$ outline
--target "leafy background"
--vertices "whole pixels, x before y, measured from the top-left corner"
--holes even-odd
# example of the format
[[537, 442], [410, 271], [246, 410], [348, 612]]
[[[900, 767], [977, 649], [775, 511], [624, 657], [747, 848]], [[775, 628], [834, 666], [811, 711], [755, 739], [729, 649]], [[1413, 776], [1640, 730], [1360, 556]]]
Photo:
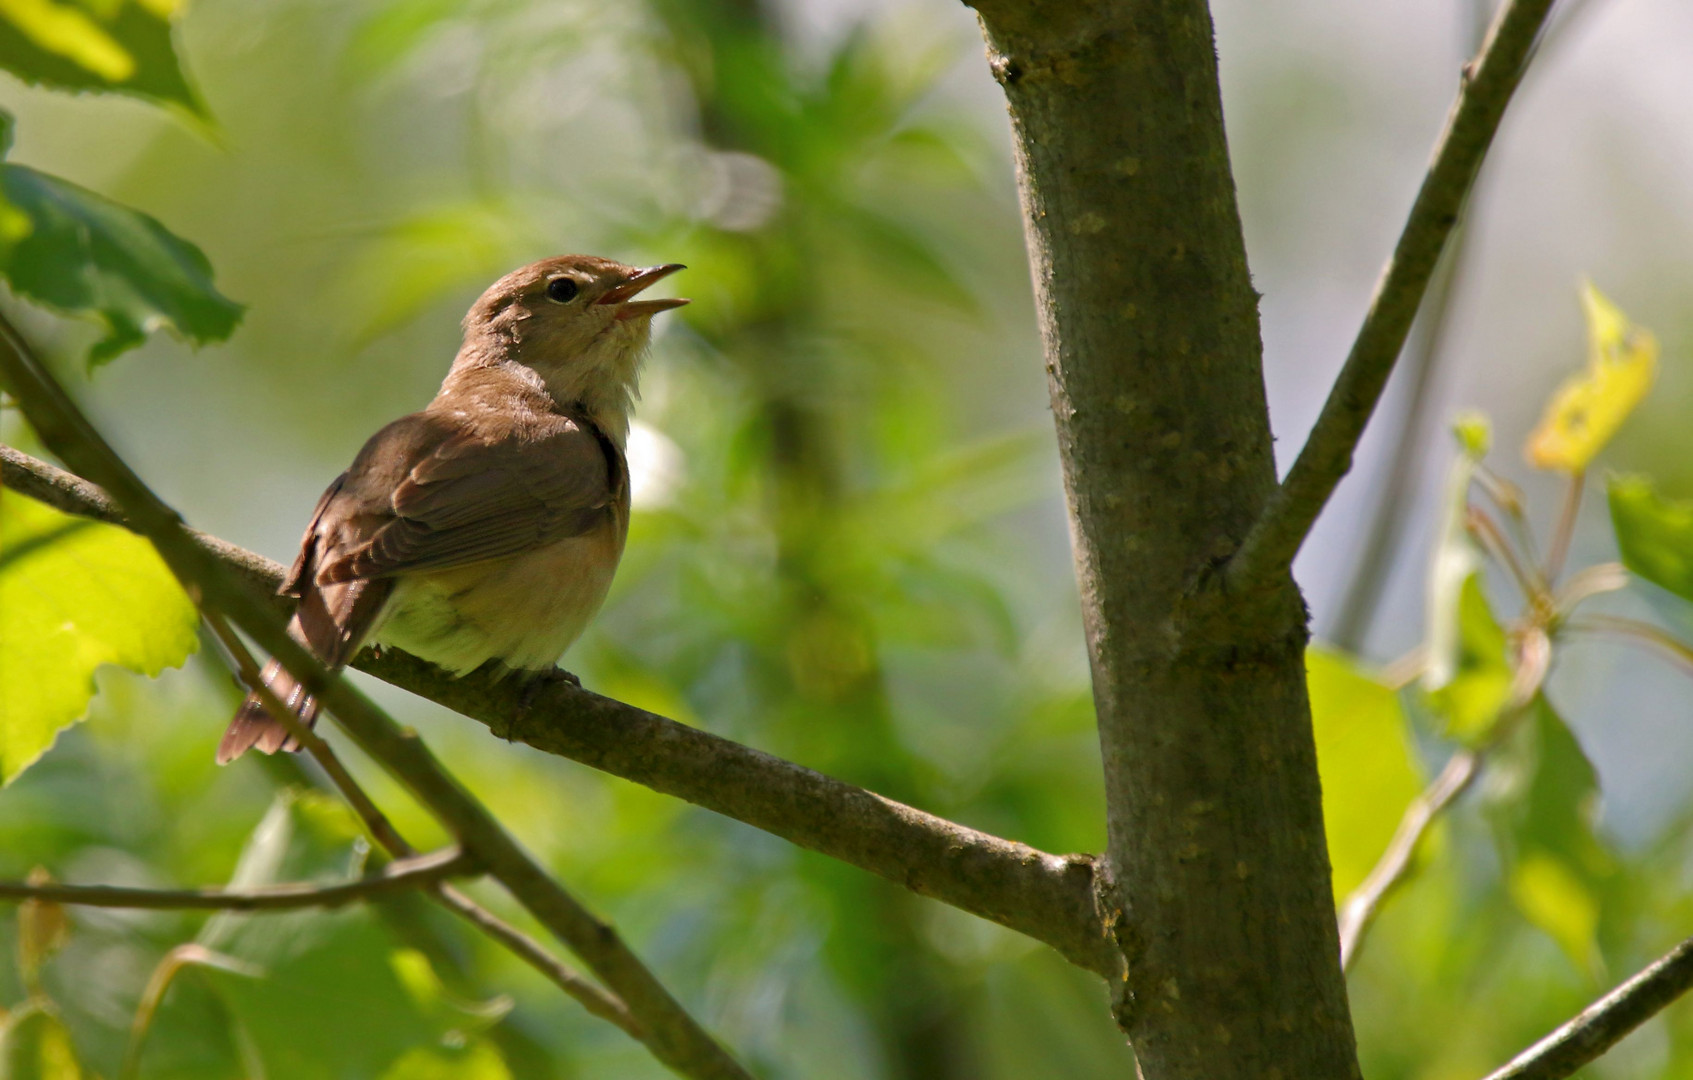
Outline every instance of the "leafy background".
[[[1058, 852], [1102, 846], [1102, 803], [1081, 636], [1002, 110], [967, 9], [948, 3], [512, 0], [203, 0], [176, 17], [184, 80], [155, 47], [171, 3], [85, 4], [127, 22], [144, 75], [78, 82], [48, 60], [0, 89], [17, 127], [7, 169], [39, 170], [143, 211], [206, 253], [221, 291], [248, 306], [187, 308], [94, 287], [66, 300], [29, 287], [41, 259], [8, 245], [9, 312], [40, 343], [140, 471], [197, 526], [286, 561], [314, 497], [374, 428], [433, 393], [469, 299], [506, 268], [565, 249], [690, 264], [675, 286], [696, 303], [667, 322], [649, 363], [634, 450], [638, 515], [612, 601], [568, 662], [588, 685], [986, 829]], [[1688, 512], [1655, 501], [1693, 495], [1687, 455], [1686, 174], [1693, 138], [1679, 123], [1693, 19], [1675, 0], [1586, 0], [1537, 62], [1481, 182], [1404, 548], [1359, 657], [1327, 648], [1311, 658], [1338, 889], [1361, 881], [1411, 796], [1459, 743], [1494, 730], [1516, 596], [1496, 567], [1425, 605], [1432, 550], [1451, 543], [1448, 418], [1461, 406], [1492, 413], [1491, 469], [1521, 484], [1534, 527], [1549, 532], [1565, 480], [1529, 469], [1518, 453], [1552, 391], [1586, 356], [1577, 282], [1586, 274], [1663, 342], [1657, 385], [1598, 463], [1652, 478], [1618, 485], [1611, 499], [1630, 563], [1655, 580], [1593, 604], [1687, 633]], [[1096, 982], [1023, 939], [711, 815], [513, 745], [396, 693], [375, 687], [560, 875], [623, 928], [660, 973], [764, 1076], [934, 1078], [1124, 1075], [1130, 1066]], [[1505, 733], [1494, 764], [1423, 849], [1418, 876], [1387, 910], [1350, 981], [1367, 1074], [1379, 1077], [1479, 1076], [1691, 930], [1686, 675], [1637, 651], [1560, 639], [1548, 690]], [[435, 910], [399, 902], [343, 912], [244, 918], [76, 910], [66, 930], [10, 921], [0, 938], [6, 1052], [51, 1076], [475, 1077], [659, 1076], [645, 1052]], [[1415, 187], [1477, 17], [1473, 4], [1216, 3], [1231, 140], [1264, 315], [1271, 400], [1284, 454], [1309, 425]], [[236, 695], [227, 676], [198, 654], [155, 680], [103, 667], [88, 718], [0, 793], [0, 876], [164, 885], [347, 873], [359, 857], [356, 830], [291, 759], [212, 766], [211, 748]], [[1331, 623], [1386, 452], [1379, 431], [1298, 566], [1322, 633]], [[1693, 1011], [1678, 1006], [1594, 1068], [1594, 1076], [1670, 1075], [1693, 1067]], [[1383, 667], [1423, 640], [1432, 610], [1470, 651], [1446, 698], [1387, 687]], [[1617, 557], [1601, 470], [1595, 470], [1570, 561], [1578, 567]], [[6, 493], [2, 558], [56, 525]], [[439, 833], [374, 774], [370, 785], [421, 844]], [[0, 609], [0, 703], [24, 679]], [[173, 973], [140, 1045], [129, 1031], [158, 972]], [[166, 622], [181, 611], [164, 588], [126, 608]], [[1485, 701], [1474, 730], [1448, 726], [1462, 694]], [[87, 363], [162, 326], [142, 347], [89, 375]], [[183, 658], [184, 639], [169, 658], [91, 653], [147, 670]], [[0, 439], [33, 449], [20, 421], [0, 412]], [[7, 174], [9, 208], [48, 228]], [[178, 279], [206, 273], [192, 252], [174, 252]], [[106, 558], [40, 546], [32, 558]]]

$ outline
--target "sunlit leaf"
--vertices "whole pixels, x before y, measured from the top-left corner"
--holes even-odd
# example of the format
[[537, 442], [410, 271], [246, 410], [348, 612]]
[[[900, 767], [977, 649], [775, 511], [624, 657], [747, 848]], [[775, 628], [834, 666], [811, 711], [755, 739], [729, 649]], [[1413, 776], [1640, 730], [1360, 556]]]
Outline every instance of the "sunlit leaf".
[[168, 328], [197, 345], [223, 340], [235, 330], [244, 309], [215, 290], [210, 263], [196, 246], [174, 235], [153, 218], [73, 184], [19, 165], [0, 163], [0, 196], [29, 219], [30, 232], [0, 250], [0, 271], [19, 294], [63, 313], [93, 317], [105, 324], [106, 336], [91, 349], [90, 364], [99, 364], [142, 342], [147, 333]]
[[28, 83], [59, 89], [120, 92], [178, 106], [205, 119], [208, 115], [203, 102], [187, 78], [172, 43], [172, 22], [180, 0], [0, 0], [0, 66]]
[[93, 672], [103, 664], [116, 664], [149, 676], [181, 663], [196, 646], [194, 609], [151, 545], [121, 528], [63, 515], [28, 498], [0, 493], [0, 779], [8, 783], [50, 746], [60, 730], [81, 719], [94, 692]]
[[1360, 884], [1387, 847], [1407, 804], [1420, 792], [1423, 781], [1407, 740], [1408, 730], [1397, 692], [1361, 670], [1353, 659], [1318, 645], [1306, 652], [1307, 675], [1323, 794], [1325, 825], [1336, 897], [1344, 897]]
[[1517, 730], [1490, 758], [1485, 787], [1486, 804], [1505, 861], [1508, 887], [1524, 916], [1551, 936], [1579, 968], [1593, 972], [1598, 961], [1597, 930], [1603, 884], [1615, 871], [1616, 862], [1596, 828], [1599, 800], [1598, 775], [1567, 725], [1543, 696], [1538, 698]]
[[0, 1077], [4, 1080], [82, 1080], [92, 1075], [83, 1069], [69, 1031], [47, 1003], [37, 1000], [13, 1011], [0, 1026]]
[[1588, 366], [1584, 372], [1566, 381], [1552, 398], [1539, 425], [1531, 435], [1525, 451], [1529, 463], [1539, 468], [1575, 473], [1584, 471], [1648, 391], [1654, 378], [1659, 348], [1655, 337], [1646, 329], [1631, 326], [1625, 315], [1589, 283], [1584, 286], [1582, 298], [1588, 326]]
[[1668, 499], [1659, 495], [1650, 479], [1637, 476], [1611, 476], [1607, 486], [1609, 506], [1621, 559], [1628, 569], [1643, 578], [1686, 599], [1693, 600], [1693, 501]]
[[461, 1047], [418, 1047], [408, 1052], [381, 1076], [380, 1080], [509, 1080], [513, 1075], [496, 1048], [486, 1040], [476, 1039]]

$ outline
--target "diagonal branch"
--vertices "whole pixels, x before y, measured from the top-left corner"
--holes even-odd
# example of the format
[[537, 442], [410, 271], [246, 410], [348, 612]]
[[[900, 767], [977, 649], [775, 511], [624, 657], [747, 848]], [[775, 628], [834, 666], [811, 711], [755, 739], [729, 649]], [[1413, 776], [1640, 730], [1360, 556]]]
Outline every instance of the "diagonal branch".
[[1397, 360], [1440, 255], [1517, 85], [1554, 0], [1505, 0], [1476, 59], [1466, 65], [1461, 85], [1434, 157], [1394, 251], [1378, 283], [1368, 314], [1306, 443], [1287, 476], [1225, 569], [1230, 587], [1247, 588], [1288, 567], [1338, 484], [1352, 466], [1353, 454]]
[[286, 633], [276, 612], [253, 590], [235, 577], [121, 459], [36, 359], [12, 326], [0, 317], [0, 377], [43, 442], [70, 465], [102, 484], [138, 531], [147, 537], [196, 602], [226, 615], [274, 657], [324, 704], [350, 736], [442, 821], [465, 849], [544, 925], [577, 953], [623, 1001], [648, 1034], [645, 1045], [660, 1061], [682, 1075], [710, 1080], [749, 1080], [750, 1076], [682, 1007], [632, 953], [613, 928], [594, 917], [530, 857], [476, 799], [458, 785], [412, 731], [401, 728], [343, 678], [326, 670], [308, 651]]
[[315, 907], [334, 907], [412, 888], [429, 888], [451, 877], [477, 873], [475, 859], [456, 847], [390, 862], [380, 872], [361, 879], [328, 885], [292, 883], [245, 890], [205, 889], [167, 890], [98, 885], [75, 885], [50, 882], [37, 884], [0, 881], [0, 899], [45, 901], [71, 905], [117, 908], [179, 910], [202, 909], [249, 911], [273, 911]]
[[[1011, 928], [1054, 947], [1071, 962], [1108, 978], [1116, 977], [1120, 962], [1094, 905], [1094, 860], [1086, 855], [1058, 856], [973, 830], [757, 750], [567, 684], [554, 684], [530, 695], [483, 672], [457, 679], [435, 666], [395, 649], [363, 653], [353, 666], [488, 725], [496, 734], [585, 764], [714, 811], [864, 869], [927, 896]], [[132, 527], [97, 486], [13, 449], [0, 445], [0, 485], [35, 497], [64, 512]], [[208, 555], [273, 592], [283, 578], [280, 565], [220, 540], [194, 534]], [[293, 602], [278, 596], [273, 601], [282, 612]]]
[[1488, 1076], [1485, 1080], [1563, 1080], [1594, 1060], [1693, 987], [1693, 938], [1689, 938], [1498, 1070]]

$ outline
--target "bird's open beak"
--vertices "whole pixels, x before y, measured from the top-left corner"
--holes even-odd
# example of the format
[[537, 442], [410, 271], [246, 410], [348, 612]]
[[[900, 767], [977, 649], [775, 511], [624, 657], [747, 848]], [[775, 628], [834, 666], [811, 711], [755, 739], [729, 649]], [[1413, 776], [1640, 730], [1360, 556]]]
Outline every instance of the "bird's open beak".
[[686, 267], [681, 264], [666, 264], [640, 269], [623, 282], [604, 293], [593, 302], [597, 305], [620, 305], [615, 317], [620, 320], [652, 315], [685, 305], [691, 301], [683, 298], [670, 298], [647, 300], [632, 300], [635, 296], [661, 279]]

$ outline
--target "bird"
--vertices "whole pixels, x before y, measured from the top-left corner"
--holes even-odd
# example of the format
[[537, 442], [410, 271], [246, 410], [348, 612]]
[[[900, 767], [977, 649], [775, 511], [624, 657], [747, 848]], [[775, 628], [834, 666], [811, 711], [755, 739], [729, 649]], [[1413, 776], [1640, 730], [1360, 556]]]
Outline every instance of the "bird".
[[[626, 542], [630, 508], [629, 471], [625, 455], [640, 365], [650, 340], [653, 316], [690, 302], [680, 298], [638, 299], [642, 291], [684, 267], [680, 263], [638, 267], [591, 255], [563, 255], [532, 263], [500, 278], [472, 305], [464, 320], [462, 344], [437, 394], [424, 409], [390, 423], [373, 435], [319, 499], [280, 592], [299, 599], [287, 631], [330, 669], [344, 668], [366, 643], [394, 646], [461, 676], [495, 660], [501, 672], [549, 672], [603, 604]], [[216, 750], [221, 765], [254, 748], [266, 754], [299, 746], [254, 689], [241, 704]], [[317, 720], [318, 702], [273, 659], [260, 677], [273, 696], [309, 727]]]

